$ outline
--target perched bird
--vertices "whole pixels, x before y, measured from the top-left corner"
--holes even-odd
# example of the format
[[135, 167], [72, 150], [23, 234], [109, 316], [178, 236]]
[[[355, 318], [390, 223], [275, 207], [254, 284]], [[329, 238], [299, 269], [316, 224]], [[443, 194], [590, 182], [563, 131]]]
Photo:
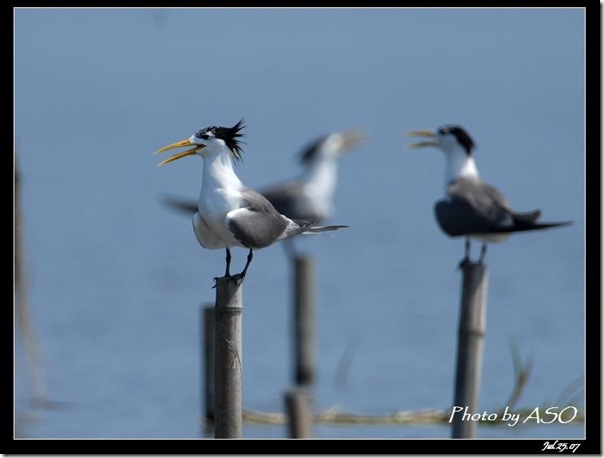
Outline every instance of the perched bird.
[[473, 155], [475, 143], [466, 131], [458, 125], [444, 125], [433, 132], [428, 130], [410, 131], [406, 135], [428, 138], [427, 140], [409, 144], [408, 148], [434, 147], [444, 151], [446, 161], [445, 176], [445, 198], [436, 202], [434, 207], [436, 219], [443, 231], [450, 237], [466, 237], [465, 256], [461, 262], [470, 262], [470, 238], [482, 242], [481, 252], [479, 262], [483, 263], [487, 248], [487, 243], [505, 241], [511, 233], [557, 227], [571, 224], [571, 221], [559, 222], [538, 222], [541, 211], [520, 212], [514, 211], [506, 199], [497, 189], [482, 181], [479, 175]]
[[[241, 159], [242, 153], [240, 138], [244, 126], [242, 120], [232, 127], [211, 126], [199, 130], [189, 138], [169, 145], [158, 150], [155, 154], [182, 147], [193, 147], [185, 151], [176, 154], [158, 164], [159, 166], [190, 155], [200, 155], [204, 161], [201, 189], [197, 206], [197, 211], [193, 216], [193, 228], [198, 242], [206, 249], [226, 249], [226, 266], [225, 277], [229, 277], [238, 282], [243, 281], [253, 257], [253, 251], [270, 246], [276, 242], [305, 233], [316, 233], [335, 230], [346, 227], [341, 225], [325, 226], [317, 226], [315, 221], [291, 219], [279, 213], [265, 197], [244, 185], [234, 171], [234, 163]], [[237, 275], [230, 275], [231, 250], [235, 246], [249, 249], [247, 261], [243, 270]]]

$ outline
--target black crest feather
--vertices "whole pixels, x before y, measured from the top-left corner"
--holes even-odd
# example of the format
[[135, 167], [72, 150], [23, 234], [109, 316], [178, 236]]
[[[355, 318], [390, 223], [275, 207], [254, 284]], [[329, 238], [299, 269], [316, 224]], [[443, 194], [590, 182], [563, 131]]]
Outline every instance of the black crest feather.
[[243, 117], [239, 122], [232, 127], [211, 126], [199, 130], [195, 135], [196, 137], [203, 138], [204, 135], [210, 134], [217, 138], [222, 139], [233, 154], [236, 160], [242, 160], [242, 149], [241, 144], [245, 143], [239, 140], [239, 138], [245, 135], [240, 132], [245, 126]]
[[308, 144], [302, 151], [300, 155], [300, 163], [305, 164], [310, 163], [318, 153], [319, 149], [325, 140], [327, 139], [328, 135], [323, 135]]
[[239, 133], [245, 126], [243, 117], [239, 122], [232, 127], [229, 128], [225, 127], [218, 127], [215, 134], [217, 138], [220, 138], [224, 140], [226, 144], [233, 153], [237, 160], [242, 160], [242, 150], [241, 146], [242, 142], [237, 140], [245, 134]]
[[454, 135], [457, 139], [459, 143], [463, 146], [467, 153], [467, 155], [471, 155], [472, 151], [475, 146], [474, 142], [467, 132], [461, 127], [457, 125], [449, 125], [441, 128], [440, 130], [444, 132], [448, 132]]

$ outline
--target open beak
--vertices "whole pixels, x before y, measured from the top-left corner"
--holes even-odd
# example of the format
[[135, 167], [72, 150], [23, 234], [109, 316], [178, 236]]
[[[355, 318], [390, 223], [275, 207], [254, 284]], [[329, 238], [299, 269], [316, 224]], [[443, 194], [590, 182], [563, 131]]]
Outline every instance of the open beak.
[[413, 149], [427, 147], [433, 147], [440, 148], [440, 143], [436, 140], [437, 136], [433, 132], [429, 130], [419, 130], [415, 131], [409, 131], [405, 132], [406, 137], [407, 136], [422, 137], [427, 138], [430, 140], [416, 142], [412, 143], [406, 145], [408, 149]]
[[193, 155], [206, 146], [193, 143], [188, 139], [184, 140], [180, 141], [161, 148], [154, 153], [155, 154], [161, 153], [169, 150], [177, 148], [188, 147], [194, 144], [194, 147], [185, 151], [175, 154], [161, 162], [156, 166], [160, 166], [176, 160], [186, 156]]
[[360, 128], [355, 128], [341, 133], [343, 138], [342, 145], [340, 150], [340, 154], [345, 153], [356, 147], [361, 145], [366, 139], [366, 137]]

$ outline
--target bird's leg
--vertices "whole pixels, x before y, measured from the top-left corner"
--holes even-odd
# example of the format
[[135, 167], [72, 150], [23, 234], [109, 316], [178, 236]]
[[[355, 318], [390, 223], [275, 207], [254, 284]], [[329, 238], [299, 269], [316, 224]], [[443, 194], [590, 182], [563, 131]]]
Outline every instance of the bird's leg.
[[235, 275], [231, 277], [237, 284], [241, 284], [246, 275], [249, 266], [253, 258], [253, 251], [254, 250], [250, 249], [247, 257], [247, 261], [244, 268], [241, 273]]
[[244, 278], [247, 272], [249, 266], [253, 258], [253, 251], [254, 250], [250, 249], [247, 257], [247, 261], [242, 272], [239, 274], [242, 280]]
[[[226, 265], [225, 278], [227, 278], [231, 277], [230, 272], [231, 254], [229, 248], [226, 248]], [[211, 288], [216, 288], [216, 283], [218, 279], [218, 277], [214, 277], [214, 279], [213, 279], [215, 283], [213, 287]]]
[[479, 259], [479, 264], [483, 264], [484, 259], [486, 254], [487, 248], [487, 244], [483, 242]]
[[465, 238], [465, 252], [464, 257], [460, 262], [458, 266], [458, 269], [462, 269], [466, 264], [471, 262], [470, 257], [470, 242], [469, 238]]
[[231, 254], [229, 248], [226, 248], [226, 266], [225, 277], [231, 277], [230, 272]]

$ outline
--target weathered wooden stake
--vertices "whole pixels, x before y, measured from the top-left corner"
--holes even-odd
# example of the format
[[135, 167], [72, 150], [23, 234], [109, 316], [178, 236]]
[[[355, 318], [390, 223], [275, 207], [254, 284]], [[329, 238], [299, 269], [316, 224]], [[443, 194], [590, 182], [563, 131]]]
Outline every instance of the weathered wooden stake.
[[306, 390], [299, 388], [295, 388], [285, 392], [285, 405], [288, 418], [289, 434], [289, 438], [311, 438], [311, 429], [312, 419], [310, 403], [310, 397]]
[[293, 319], [294, 372], [294, 383], [299, 386], [308, 386], [314, 384], [315, 374], [315, 365], [314, 354], [315, 344], [314, 339], [315, 335], [314, 322], [314, 266], [312, 257], [304, 255], [298, 255], [293, 259], [294, 267], [294, 275], [293, 300], [294, 304]]
[[242, 287], [229, 278], [216, 278], [215, 336], [215, 409], [214, 438], [242, 438], [242, 301]]
[[486, 264], [467, 261], [461, 265], [462, 273], [462, 287], [458, 333], [457, 360], [454, 395], [454, 414], [452, 418], [452, 438], [475, 438], [477, 421], [471, 421], [470, 417], [473, 413], [477, 413], [482, 366], [482, 361], [486, 321], [486, 303], [488, 280], [488, 273]]
[[21, 198], [21, 174], [18, 167], [17, 159], [15, 159], [14, 218], [14, 284], [15, 316], [17, 327], [30, 363], [31, 377], [35, 399], [43, 402], [46, 398], [46, 391], [41, 369], [38, 350], [38, 345], [32, 318], [28, 296], [26, 261], [24, 251], [24, 235], [21, 214], [22, 209]]
[[204, 415], [206, 426], [213, 426], [215, 415], [214, 413], [215, 393], [214, 385], [215, 379], [215, 304], [206, 304], [201, 307], [201, 318], [202, 320], [201, 327], [203, 335], [201, 339], [203, 360], [202, 361], [202, 378], [204, 381], [204, 386], [202, 394], [203, 403], [202, 408]]

